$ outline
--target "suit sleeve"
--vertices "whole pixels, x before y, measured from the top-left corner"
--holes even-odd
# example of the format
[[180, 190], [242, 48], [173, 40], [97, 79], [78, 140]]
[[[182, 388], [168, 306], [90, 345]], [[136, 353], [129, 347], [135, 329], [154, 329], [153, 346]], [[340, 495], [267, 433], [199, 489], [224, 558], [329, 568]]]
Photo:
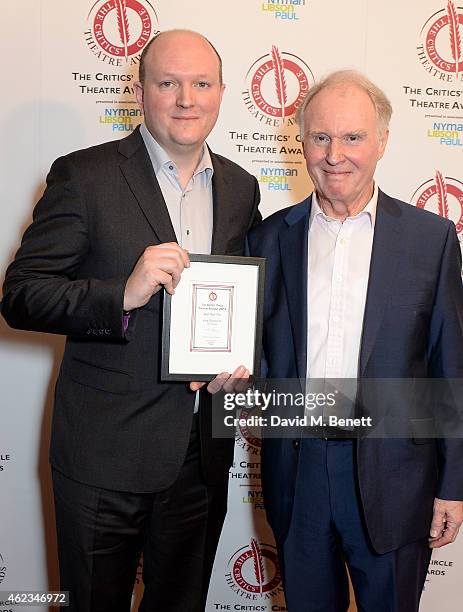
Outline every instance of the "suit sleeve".
[[[437, 416], [444, 424], [443, 432], [445, 437], [438, 440], [439, 460], [439, 477], [437, 497], [450, 500], [463, 500], [463, 418], [462, 407], [463, 397], [461, 393], [463, 384], [463, 288], [461, 276], [461, 253], [454, 225], [450, 224], [442, 258], [440, 272], [430, 327], [430, 374], [432, 378], [447, 379], [445, 394], [439, 391], [435, 403], [435, 408], [438, 412]], [[455, 385], [459, 387], [455, 394]]]
[[262, 216], [258, 209], [260, 202], [260, 191], [258, 183], [254, 176], [254, 192], [252, 213], [251, 217], [251, 221], [247, 229], [249, 231], [259, 223], [262, 221]]
[[76, 170], [69, 158], [63, 157], [55, 161], [47, 178], [47, 187], [43, 196], [36, 206], [33, 215], [33, 221], [24, 234], [21, 245], [14, 260], [7, 269], [3, 290], [1, 312], [10, 326], [20, 329], [85, 337], [124, 338], [122, 318], [123, 297], [126, 279], [79, 278], [79, 270], [91, 247], [91, 236], [85, 195], [79, 183]]

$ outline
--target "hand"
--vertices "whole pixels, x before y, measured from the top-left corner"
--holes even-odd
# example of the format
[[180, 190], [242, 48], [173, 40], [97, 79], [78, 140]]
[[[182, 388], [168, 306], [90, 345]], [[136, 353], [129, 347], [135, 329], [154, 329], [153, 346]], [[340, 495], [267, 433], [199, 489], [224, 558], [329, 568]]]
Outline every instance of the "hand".
[[178, 283], [182, 272], [185, 267], [189, 267], [190, 263], [187, 251], [183, 249], [176, 243], [164, 243], [159, 245], [147, 247], [137, 262], [126, 283], [123, 310], [130, 310], [144, 306], [154, 294], [158, 292], [163, 286], [169, 294], [173, 294]]
[[454, 542], [458, 533], [460, 527], [463, 521], [463, 501], [455, 501], [443, 500], [436, 498], [434, 502], [433, 517], [430, 530], [429, 545], [432, 548], [439, 548], [449, 543]]
[[[222, 390], [226, 392], [240, 392], [245, 390], [247, 386], [250, 374], [249, 370], [243, 366], [239, 366], [231, 375], [225, 371], [219, 374], [206, 386], [209, 393], [214, 394]], [[197, 391], [207, 383], [201, 382], [190, 382], [190, 389], [193, 391]]]

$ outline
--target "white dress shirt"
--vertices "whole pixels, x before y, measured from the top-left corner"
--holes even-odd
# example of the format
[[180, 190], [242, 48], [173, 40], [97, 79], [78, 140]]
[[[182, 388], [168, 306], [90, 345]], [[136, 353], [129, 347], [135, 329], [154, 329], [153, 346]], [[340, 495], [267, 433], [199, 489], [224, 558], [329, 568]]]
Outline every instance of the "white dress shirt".
[[312, 204], [309, 222], [308, 251], [307, 316], [307, 378], [356, 378], [358, 374], [359, 354], [370, 266], [378, 193], [378, 189], [375, 185], [373, 197], [361, 212], [342, 221], [328, 217], [320, 208], [315, 193], [312, 197]]
[[211, 254], [211, 248], [213, 221], [213, 205], [212, 182], [213, 168], [209, 150], [204, 142], [202, 156], [186, 188], [182, 189], [176, 164], [171, 160], [169, 156], [153, 137], [143, 123], [140, 127], [140, 132], [148, 151], [161, 191], [163, 195], [176, 236], [178, 244], [191, 253], [204, 254]]
[[[179, 245], [191, 253], [202, 254], [211, 254], [211, 248], [213, 224], [213, 202], [212, 183], [213, 167], [209, 151], [205, 143], [199, 163], [185, 189], [181, 188], [177, 166], [166, 152], [157, 142], [143, 123], [140, 127], [140, 132], [150, 157], [156, 177], [166, 204], [174, 231]], [[199, 391], [195, 394], [194, 413], [199, 411]]]

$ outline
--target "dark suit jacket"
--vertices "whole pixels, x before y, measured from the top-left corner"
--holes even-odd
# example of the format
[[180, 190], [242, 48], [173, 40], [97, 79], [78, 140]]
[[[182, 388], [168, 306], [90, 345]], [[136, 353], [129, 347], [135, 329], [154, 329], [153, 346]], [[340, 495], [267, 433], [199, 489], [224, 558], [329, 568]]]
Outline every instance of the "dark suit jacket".
[[[185, 456], [192, 420], [194, 396], [184, 383], [168, 384], [160, 382], [162, 291], [158, 292], [146, 306], [132, 313], [128, 330], [124, 333], [122, 321], [123, 295], [126, 281], [139, 257], [147, 246], [177, 240], [143, 140], [137, 130], [127, 138], [69, 154], [55, 161], [47, 179], [47, 189], [34, 210], [33, 223], [26, 231], [20, 248], [6, 275], [2, 313], [10, 325], [17, 328], [68, 335], [56, 389], [50, 457], [52, 465], [70, 477], [89, 484], [116, 490], [147, 492], [164, 489], [174, 481]], [[259, 192], [256, 179], [234, 163], [218, 155], [211, 154], [213, 166], [213, 223], [212, 252], [216, 254], [242, 255], [246, 231], [261, 219], [258, 212]], [[201, 409], [201, 435], [204, 473], [209, 482], [223, 481], [232, 459], [232, 441], [214, 440], [208, 435], [210, 403], [206, 397]]]
[[[391, 198], [380, 192], [376, 220], [360, 354], [359, 378], [390, 378], [463, 377], [463, 291], [460, 274], [461, 264], [460, 251], [454, 224], [437, 216]], [[414, 439], [412, 435], [409, 439], [359, 439], [357, 445], [358, 482], [368, 532], [376, 552], [383, 553], [426, 536], [429, 530], [434, 496], [454, 500], [463, 499], [463, 441]], [[269, 378], [305, 378], [307, 349], [307, 238], [311, 197], [300, 204], [272, 215], [249, 234], [250, 255], [267, 257], [263, 343]], [[290, 521], [299, 451], [298, 441], [265, 439], [263, 446], [263, 486], [268, 517], [278, 541], [284, 541]]]

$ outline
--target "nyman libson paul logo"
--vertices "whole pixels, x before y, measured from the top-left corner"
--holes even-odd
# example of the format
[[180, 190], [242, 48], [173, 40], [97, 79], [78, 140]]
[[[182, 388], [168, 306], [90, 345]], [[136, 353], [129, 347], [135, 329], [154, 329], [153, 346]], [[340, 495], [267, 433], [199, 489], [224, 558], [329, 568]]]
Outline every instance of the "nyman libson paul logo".
[[133, 65], [138, 63], [143, 49], [150, 39], [158, 32], [157, 25], [157, 16], [154, 8], [148, 0], [99, 0], [93, 4], [87, 18], [87, 28], [84, 34], [87, 45], [90, 50], [97, 58], [111, 66], [119, 67], [125, 64]]
[[246, 85], [242, 95], [243, 100], [250, 113], [263, 124], [276, 127], [286, 124], [290, 125], [294, 123], [294, 114], [314, 80], [312, 72], [302, 59], [293, 54], [280, 50], [277, 46], [272, 45], [271, 52], [261, 57], [253, 63], [246, 76]]
[[435, 177], [421, 184], [415, 192], [412, 197], [411, 203], [415, 205], [419, 208], [424, 208], [438, 214], [443, 217], [451, 220], [455, 223], [457, 232], [461, 241], [463, 228], [463, 183], [458, 180], [451, 177], [445, 176], [437, 169]]
[[425, 23], [420, 34], [420, 43], [418, 47], [418, 57], [425, 70], [433, 76], [444, 82], [463, 82], [463, 53], [462, 41], [463, 7], [456, 6], [453, 1], [449, 0], [444, 8], [433, 14]]
[[269, 599], [282, 591], [280, 570], [275, 546], [257, 542], [253, 537], [249, 544], [237, 550], [228, 562], [228, 571], [225, 575], [227, 583], [233, 591], [248, 600], [256, 600], [260, 598]]

